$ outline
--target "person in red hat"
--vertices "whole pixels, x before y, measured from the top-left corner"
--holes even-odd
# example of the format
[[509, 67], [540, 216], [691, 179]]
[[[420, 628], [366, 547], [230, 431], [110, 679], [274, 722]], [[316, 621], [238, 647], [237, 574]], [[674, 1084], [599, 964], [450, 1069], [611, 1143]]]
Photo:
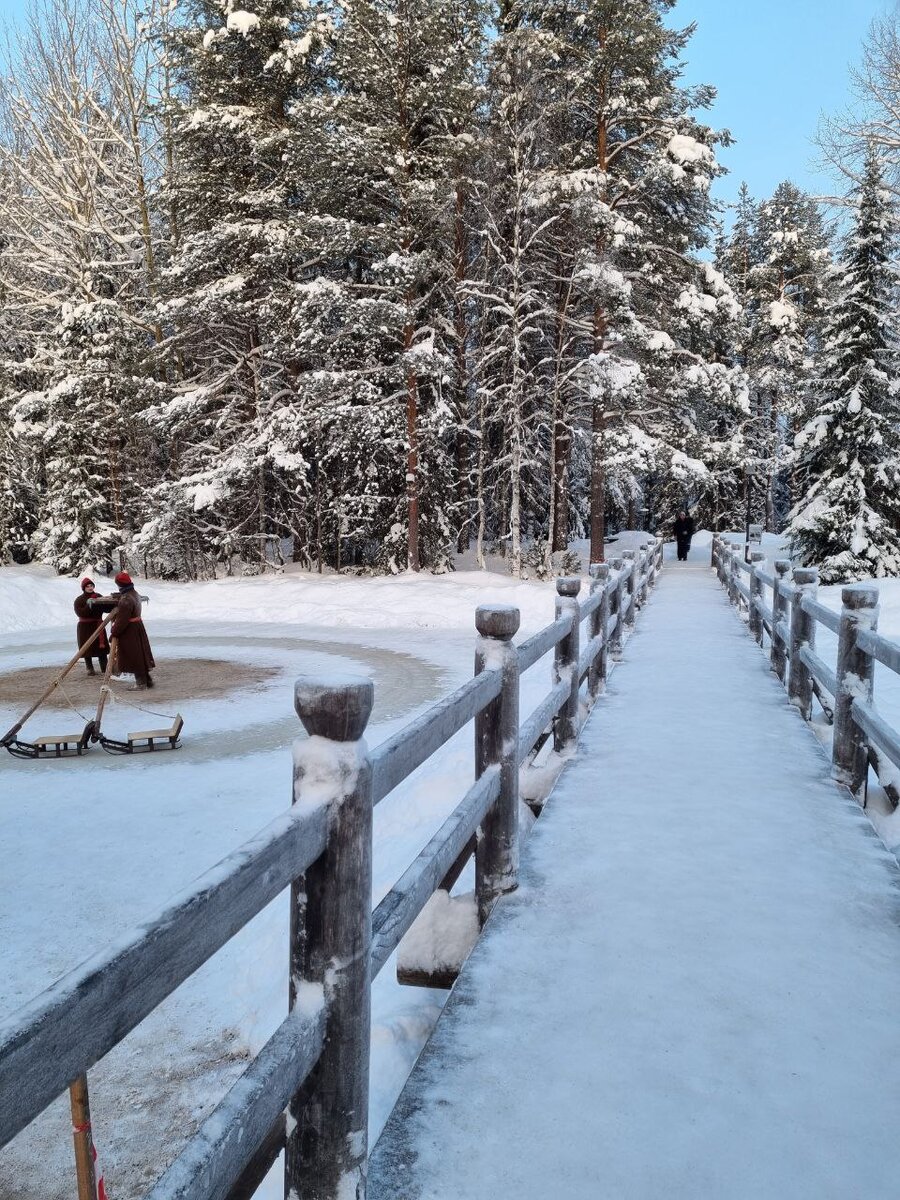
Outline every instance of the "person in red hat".
[[113, 643], [114, 661], [113, 671], [116, 675], [131, 674], [135, 679], [135, 687], [148, 688], [154, 686], [150, 672], [156, 666], [147, 634], [141, 618], [141, 599], [128, 572], [122, 571], [115, 576], [115, 582], [119, 589], [118, 602], [111, 625], [111, 638]]
[[[81, 582], [81, 592], [74, 602], [74, 609], [78, 619], [76, 630], [78, 647], [84, 646], [102, 625], [102, 611], [98, 605], [91, 605], [90, 601], [97, 596], [93, 580], [86, 576]], [[98, 660], [101, 673], [106, 671], [109, 648], [106, 632], [104, 629], [83, 656], [89, 676], [95, 674], [94, 660]]]

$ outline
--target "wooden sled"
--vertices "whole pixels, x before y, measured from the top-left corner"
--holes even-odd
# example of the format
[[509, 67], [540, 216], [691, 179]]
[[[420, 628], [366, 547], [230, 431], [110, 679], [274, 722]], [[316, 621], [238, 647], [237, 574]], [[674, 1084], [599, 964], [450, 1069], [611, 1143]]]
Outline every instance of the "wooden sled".
[[111, 753], [124, 754], [151, 752], [178, 748], [180, 734], [184, 723], [181, 715], [177, 713], [170, 728], [129, 732], [125, 741], [108, 737], [101, 732], [98, 739], [102, 747]]
[[89, 720], [81, 732], [74, 732], [70, 734], [50, 735], [35, 738], [33, 742], [24, 742], [17, 738], [2, 743], [13, 756], [27, 759], [58, 758], [84, 755], [89, 749], [95, 722]]

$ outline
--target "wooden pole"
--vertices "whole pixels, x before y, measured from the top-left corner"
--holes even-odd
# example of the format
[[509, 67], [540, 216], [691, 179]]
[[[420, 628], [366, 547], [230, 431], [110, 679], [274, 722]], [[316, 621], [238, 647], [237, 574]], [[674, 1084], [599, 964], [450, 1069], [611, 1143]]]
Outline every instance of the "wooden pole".
[[104, 628], [116, 613], [114, 609], [103, 619], [102, 623], [95, 632], [79, 649], [77, 653], [57, 676], [41, 696], [25, 713], [20, 719], [0, 740], [0, 745], [4, 745], [13, 740], [32, 714], [43, 704], [84, 655], [88, 648], [98, 639]]
[[610, 566], [617, 574], [616, 584], [611, 593], [610, 600], [610, 615], [617, 618], [616, 626], [609, 644], [610, 653], [613, 659], [617, 660], [621, 655], [623, 640], [624, 582], [622, 575], [625, 560], [621, 557], [616, 557], [610, 560]]
[[770, 659], [772, 669], [782, 683], [785, 683], [787, 671], [787, 645], [778, 632], [779, 623], [789, 621], [789, 606], [788, 597], [783, 594], [779, 585], [786, 586], [791, 569], [790, 560], [776, 560], [774, 567], [776, 586], [773, 590], [773, 622]]
[[115, 670], [118, 653], [118, 639], [111, 639], [108, 659], [95, 715], [91, 740], [96, 742], [100, 738], [102, 717], [110, 693], [109, 688], [110, 680]]
[[750, 556], [751, 567], [750, 580], [750, 588], [749, 623], [750, 631], [758, 644], [762, 647], [764, 628], [762, 615], [756, 603], [761, 602], [763, 597], [763, 585], [759, 576], [761, 565], [765, 560], [765, 554], [755, 549]]
[[553, 672], [554, 685], [566, 679], [570, 684], [569, 696], [559, 713], [554, 726], [554, 749], [558, 752], [566, 750], [576, 743], [578, 731], [578, 710], [580, 682], [578, 676], [578, 669], [580, 653], [580, 608], [577, 598], [581, 585], [581, 579], [573, 577], [557, 579], [556, 619], [572, 614], [572, 626], [570, 632], [557, 644], [554, 657]]
[[303, 1200], [340, 1200], [365, 1197], [368, 1144], [372, 850], [372, 773], [363, 737], [371, 712], [375, 692], [371, 680], [353, 677], [336, 685], [308, 677], [295, 684], [295, 708], [308, 734], [327, 744], [306, 758], [302, 741], [295, 750], [294, 803], [315, 802], [324, 787], [333, 788], [328, 844], [324, 853], [291, 888], [290, 1008], [302, 1003], [301, 984], [311, 982], [322, 985], [327, 1009], [325, 1046], [317, 1065], [290, 1104], [285, 1153], [285, 1195], [303, 1196]]
[[97, 1192], [94, 1162], [88, 1084], [86, 1075], [80, 1075], [69, 1087], [70, 1102], [76, 1169], [78, 1200], [97, 1200]]
[[633, 627], [636, 617], [635, 596], [636, 574], [639, 569], [635, 550], [623, 551], [623, 557], [625, 561], [625, 569], [630, 571], [626, 582], [627, 598], [625, 614], [625, 624]]
[[852, 705], [854, 700], [871, 703], [874, 685], [874, 659], [857, 646], [857, 635], [860, 630], [873, 631], [877, 630], [879, 593], [876, 587], [864, 584], [855, 584], [843, 588], [836, 677], [838, 690], [835, 699], [832, 761], [834, 777], [846, 784], [857, 799], [864, 795], [868, 774], [868, 742], [864, 732], [852, 718]]
[[501, 779], [500, 795], [482, 824], [476, 846], [476, 891], [480, 923], [484, 925], [497, 898], [517, 887], [519, 854], [519, 765], [518, 761], [519, 683], [518, 654], [511, 640], [520, 626], [520, 612], [515, 606], [479, 606], [475, 619], [478, 636], [475, 659], [475, 675], [491, 667], [501, 671], [502, 683], [500, 695], [478, 714], [475, 720], [475, 760], [476, 778], [480, 778], [490, 766], [499, 766]]
[[791, 602], [791, 629], [790, 664], [788, 682], [788, 696], [791, 703], [798, 707], [805, 720], [810, 721], [812, 710], [812, 677], [800, 657], [800, 651], [804, 645], [813, 651], [815, 647], [815, 620], [803, 611], [801, 606], [804, 596], [816, 597], [819, 571], [813, 568], [795, 568], [793, 574], [793, 582], [796, 589]]
[[606, 630], [610, 609], [610, 598], [608, 586], [610, 571], [608, 563], [590, 565], [591, 584], [590, 588], [592, 596], [599, 590], [601, 594], [600, 604], [590, 618], [590, 633], [591, 639], [601, 638], [602, 647], [591, 665], [588, 678], [588, 691], [591, 698], [596, 698], [604, 688], [608, 675], [608, 649], [606, 635]]

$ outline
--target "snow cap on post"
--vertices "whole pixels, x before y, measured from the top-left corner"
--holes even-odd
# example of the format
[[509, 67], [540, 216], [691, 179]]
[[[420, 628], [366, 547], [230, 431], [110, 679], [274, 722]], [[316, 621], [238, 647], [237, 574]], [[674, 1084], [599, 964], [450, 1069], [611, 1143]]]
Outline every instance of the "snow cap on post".
[[520, 612], [518, 608], [508, 605], [481, 605], [476, 608], [475, 621], [477, 632], [482, 636], [507, 641], [511, 639], [519, 629], [520, 623]]
[[295, 710], [309, 736], [321, 736], [337, 742], [355, 742], [362, 738], [370, 717], [374, 700], [374, 686], [372, 680], [360, 675], [342, 675], [337, 672], [325, 678], [314, 676], [301, 676], [295, 683]]
[[558, 595], [574, 598], [578, 596], [581, 588], [581, 579], [577, 577], [562, 577], [557, 579], [556, 584], [556, 588]]
[[879, 601], [879, 589], [873, 585], [861, 583], [853, 583], [842, 588], [842, 602], [845, 607], [854, 610], [877, 608]]

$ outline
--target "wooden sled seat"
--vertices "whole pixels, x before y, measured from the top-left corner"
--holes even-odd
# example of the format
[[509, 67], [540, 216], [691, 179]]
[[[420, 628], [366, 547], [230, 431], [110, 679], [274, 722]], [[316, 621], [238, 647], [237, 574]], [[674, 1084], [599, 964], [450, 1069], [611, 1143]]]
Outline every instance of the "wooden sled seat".
[[167, 742], [170, 748], [174, 748], [183, 727], [183, 719], [180, 714], [176, 714], [173, 724], [169, 728], [143, 731], [135, 731], [128, 733], [127, 739], [133, 750], [152, 750], [157, 748], [157, 743]]
[[48, 735], [35, 738], [32, 744], [37, 750], [39, 756], [45, 756], [60, 757], [72, 755], [82, 755], [88, 748], [92, 722], [81, 731], [63, 735]]

